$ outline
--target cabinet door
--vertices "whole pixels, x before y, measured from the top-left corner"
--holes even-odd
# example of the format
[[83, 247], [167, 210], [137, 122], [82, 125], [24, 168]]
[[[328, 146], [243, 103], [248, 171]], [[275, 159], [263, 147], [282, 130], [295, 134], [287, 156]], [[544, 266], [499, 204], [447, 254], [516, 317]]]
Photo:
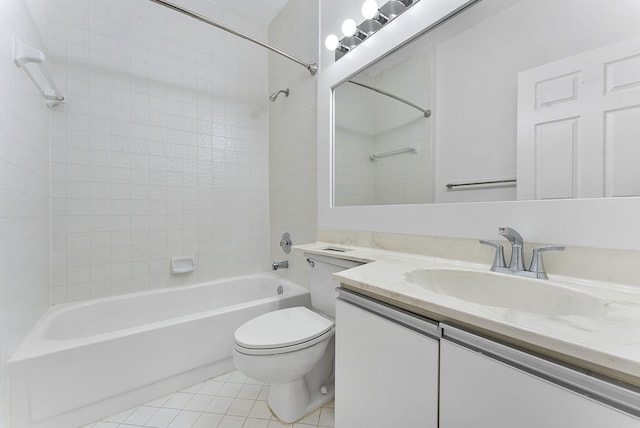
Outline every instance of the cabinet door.
[[438, 341], [346, 302], [338, 300], [336, 318], [336, 374], [335, 427], [340, 428], [391, 428], [436, 428], [438, 420], [438, 362], [439, 348]]
[[480, 353], [446, 340], [441, 339], [440, 389], [440, 428], [567, 428], [571, 427], [590, 428], [614, 427], [619, 428], [640, 428], [640, 420], [630, 415], [596, 401]]

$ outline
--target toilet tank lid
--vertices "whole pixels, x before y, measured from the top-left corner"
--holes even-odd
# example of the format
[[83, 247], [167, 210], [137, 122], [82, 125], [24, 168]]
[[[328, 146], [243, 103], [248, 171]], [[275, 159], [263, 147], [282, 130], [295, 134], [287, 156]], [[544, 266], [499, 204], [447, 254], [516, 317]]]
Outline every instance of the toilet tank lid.
[[308, 341], [323, 334], [332, 329], [334, 325], [333, 321], [305, 307], [294, 307], [274, 311], [259, 316], [245, 323], [236, 330], [234, 336], [235, 342], [242, 347], [257, 349], [276, 348], [289, 346]]

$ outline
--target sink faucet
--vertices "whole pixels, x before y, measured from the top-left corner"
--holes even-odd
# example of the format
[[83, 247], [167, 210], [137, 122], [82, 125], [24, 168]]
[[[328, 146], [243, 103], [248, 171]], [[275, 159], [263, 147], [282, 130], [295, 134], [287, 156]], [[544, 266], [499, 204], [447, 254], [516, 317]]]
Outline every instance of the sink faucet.
[[509, 265], [509, 269], [513, 271], [524, 271], [523, 252], [523, 239], [521, 235], [515, 230], [511, 228], [507, 227], [499, 227], [499, 234], [504, 237], [510, 242], [512, 247], [510, 264]]
[[566, 247], [557, 245], [534, 248], [531, 264], [527, 271], [524, 266], [523, 248], [524, 244], [522, 236], [514, 229], [507, 227], [499, 227], [499, 234], [507, 239], [512, 246], [511, 259], [508, 268], [504, 259], [503, 246], [493, 242], [484, 240], [480, 240], [481, 244], [488, 245], [494, 247], [496, 251], [491, 271], [516, 275], [526, 277], [542, 279], [548, 279], [544, 266], [542, 256], [545, 251], [562, 251]]

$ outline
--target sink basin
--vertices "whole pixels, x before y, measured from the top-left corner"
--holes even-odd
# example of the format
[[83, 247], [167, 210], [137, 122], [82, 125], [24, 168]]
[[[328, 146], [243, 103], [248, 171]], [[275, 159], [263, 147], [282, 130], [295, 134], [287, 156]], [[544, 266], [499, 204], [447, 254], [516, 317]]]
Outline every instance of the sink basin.
[[514, 309], [521, 311], [551, 316], [576, 315], [580, 316], [597, 317], [605, 313], [607, 307], [606, 302], [594, 296], [571, 289], [547, 280], [532, 279], [503, 274], [457, 269], [433, 268], [435, 269], [418, 269], [405, 274], [405, 280], [426, 290], [480, 305]]

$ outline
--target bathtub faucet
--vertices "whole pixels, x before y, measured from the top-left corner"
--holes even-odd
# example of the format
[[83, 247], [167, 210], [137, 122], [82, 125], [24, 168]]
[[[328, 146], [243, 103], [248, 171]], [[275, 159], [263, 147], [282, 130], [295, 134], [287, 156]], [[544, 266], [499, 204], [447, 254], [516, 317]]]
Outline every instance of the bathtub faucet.
[[275, 260], [272, 264], [272, 270], [276, 271], [277, 270], [280, 268], [288, 268], [288, 261], [275, 262]]

